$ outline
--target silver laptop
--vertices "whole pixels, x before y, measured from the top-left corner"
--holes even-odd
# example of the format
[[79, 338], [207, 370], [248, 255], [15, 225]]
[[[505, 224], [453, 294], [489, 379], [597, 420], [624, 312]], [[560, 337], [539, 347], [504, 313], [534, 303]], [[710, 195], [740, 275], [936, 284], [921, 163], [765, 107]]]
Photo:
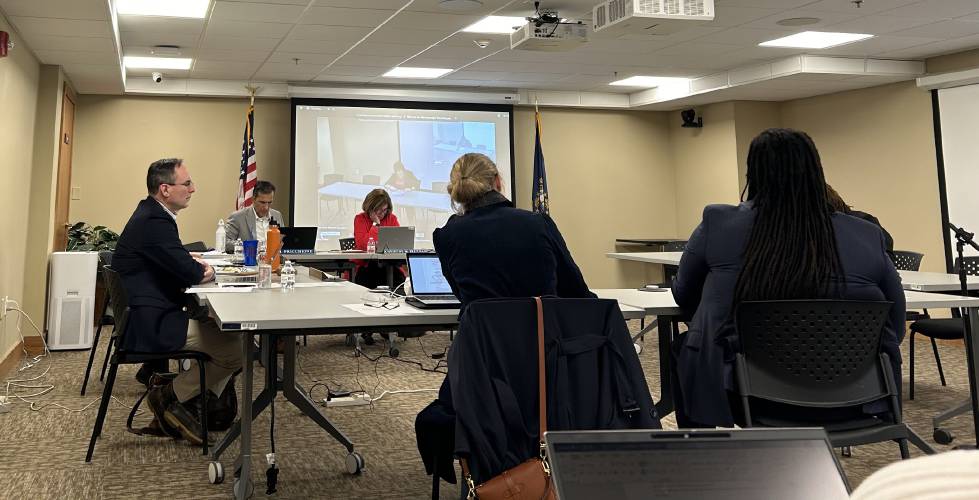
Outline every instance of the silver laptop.
[[459, 300], [454, 295], [448, 282], [442, 272], [441, 264], [437, 254], [433, 253], [408, 253], [406, 257], [413, 296], [406, 298], [406, 302], [421, 308], [457, 308], [461, 305]]
[[376, 249], [377, 253], [406, 253], [414, 249], [415, 237], [415, 228], [412, 226], [383, 226], [378, 228], [378, 239], [376, 243]]
[[588, 431], [557, 431], [544, 434], [557, 495], [563, 500], [608, 499], [723, 499], [727, 500], [784, 499], [811, 499], [828, 500], [849, 498], [849, 486], [824, 430], [820, 428], [735, 429]]

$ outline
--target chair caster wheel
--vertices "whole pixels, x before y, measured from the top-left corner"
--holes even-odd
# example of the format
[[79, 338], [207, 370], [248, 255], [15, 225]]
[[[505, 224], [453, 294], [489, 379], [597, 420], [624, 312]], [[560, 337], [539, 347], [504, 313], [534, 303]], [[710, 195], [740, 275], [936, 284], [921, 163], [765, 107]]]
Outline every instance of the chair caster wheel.
[[843, 446], [845, 447], [841, 447], [841, 455], [848, 458], [852, 457], [852, 448], [849, 446]]
[[250, 498], [253, 494], [253, 486], [250, 480], [246, 480], [236, 479], [234, 482], [234, 492], [236, 498]]
[[224, 480], [224, 471], [223, 466], [221, 462], [213, 461], [208, 464], [208, 476], [210, 484], [221, 484]]
[[391, 358], [396, 358], [399, 356], [400, 352], [397, 348], [391, 348], [389, 349], [388, 353]]
[[356, 475], [360, 474], [363, 470], [364, 466], [364, 457], [357, 452], [352, 452], [347, 455], [345, 462], [346, 464], [346, 469], [349, 474]]
[[933, 436], [934, 441], [939, 444], [946, 445], [951, 444], [955, 437], [948, 431], [937, 427], [934, 431]]
[[179, 369], [180, 372], [184, 372], [189, 371], [192, 367], [192, 360], [188, 359], [183, 359], [178, 361]]
[[641, 354], [643, 347], [640, 343], [637, 342], [633, 344], [633, 345], [637, 355]]

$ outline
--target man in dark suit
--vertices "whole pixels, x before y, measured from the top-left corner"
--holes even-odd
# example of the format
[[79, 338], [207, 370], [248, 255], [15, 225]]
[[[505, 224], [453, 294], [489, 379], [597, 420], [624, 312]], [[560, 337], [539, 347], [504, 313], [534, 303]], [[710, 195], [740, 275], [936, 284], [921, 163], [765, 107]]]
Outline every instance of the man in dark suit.
[[[188, 171], [181, 159], [163, 159], [150, 164], [147, 174], [148, 197], [140, 202], [121, 234], [113, 259], [112, 267], [119, 273], [129, 297], [130, 313], [123, 344], [124, 349], [140, 352], [165, 352], [179, 350], [192, 350], [206, 352], [213, 360], [206, 365], [206, 382], [209, 389], [219, 395], [233, 373], [240, 368], [240, 337], [221, 333], [204, 310], [188, 302], [183, 289], [214, 279], [214, 270], [210, 265], [186, 251], [180, 241], [176, 219], [176, 213], [188, 206], [195, 187]], [[197, 365], [178, 375], [172, 384], [152, 390], [148, 396], [149, 406], [166, 432], [174, 436], [180, 435], [195, 445], [202, 443], [202, 430], [194, 408], [184, 404], [199, 394], [199, 376]]]

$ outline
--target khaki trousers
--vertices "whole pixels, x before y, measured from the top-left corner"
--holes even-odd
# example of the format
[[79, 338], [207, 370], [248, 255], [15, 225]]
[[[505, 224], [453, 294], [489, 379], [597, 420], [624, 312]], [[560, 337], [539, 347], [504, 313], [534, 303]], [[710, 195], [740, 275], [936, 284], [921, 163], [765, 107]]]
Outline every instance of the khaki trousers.
[[[206, 353], [213, 359], [205, 364], [205, 384], [215, 395], [220, 395], [233, 374], [242, 367], [242, 336], [235, 333], [220, 331], [213, 319], [209, 318], [203, 321], [190, 320], [188, 327], [188, 334], [183, 350], [192, 350]], [[200, 394], [199, 379], [199, 368], [195, 360], [190, 370], [180, 373], [173, 382], [173, 391], [180, 402], [185, 402]]]

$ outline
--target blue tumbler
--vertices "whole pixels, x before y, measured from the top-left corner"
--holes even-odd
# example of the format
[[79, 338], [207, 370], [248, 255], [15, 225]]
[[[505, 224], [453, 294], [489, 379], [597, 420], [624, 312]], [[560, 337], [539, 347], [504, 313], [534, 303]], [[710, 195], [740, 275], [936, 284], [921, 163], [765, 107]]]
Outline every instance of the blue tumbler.
[[257, 258], [258, 240], [246, 240], [241, 243], [243, 243], [244, 265], [247, 266], [257, 266]]

